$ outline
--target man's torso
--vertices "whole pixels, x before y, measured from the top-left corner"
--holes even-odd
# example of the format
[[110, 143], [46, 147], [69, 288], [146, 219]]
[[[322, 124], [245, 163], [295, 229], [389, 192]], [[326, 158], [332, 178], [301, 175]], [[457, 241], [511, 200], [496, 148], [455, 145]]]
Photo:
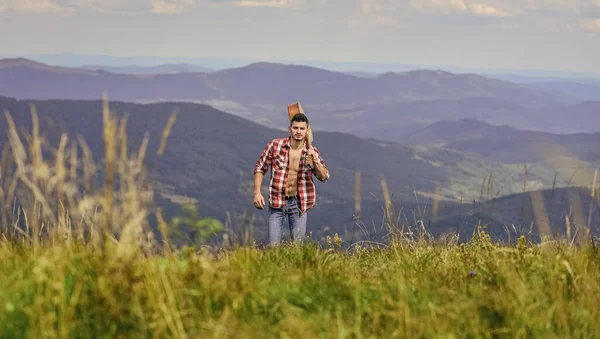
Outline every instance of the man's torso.
[[288, 166], [288, 178], [287, 182], [285, 196], [296, 196], [298, 193], [298, 180], [300, 161], [301, 155], [302, 153], [302, 149], [297, 150], [289, 149]]
[[315, 188], [312, 178], [313, 170], [307, 164], [305, 158], [305, 149], [299, 149], [295, 155], [289, 146], [289, 138], [273, 139], [267, 146], [255, 166], [255, 171], [261, 171], [264, 175], [270, 166], [272, 171], [271, 172], [269, 188], [269, 199], [271, 207], [276, 208], [282, 208], [286, 201], [285, 196], [296, 195], [300, 197], [299, 203], [303, 212], [313, 207], [315, 202]]

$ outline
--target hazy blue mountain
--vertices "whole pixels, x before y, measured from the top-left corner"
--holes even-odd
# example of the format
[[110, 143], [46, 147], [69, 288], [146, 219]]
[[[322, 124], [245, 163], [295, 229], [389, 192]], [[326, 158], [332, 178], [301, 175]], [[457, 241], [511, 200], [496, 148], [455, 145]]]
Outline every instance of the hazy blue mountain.
[[116, 74], [100, 71], [82, 74], [81, 69], [75, 69], [71, 72], [60, 66], [60, 73], [49, 66], [41, 68], [38, 63], [23, 59], [2, 59], [0, 63], [0, 93], [17, 98], [43, 99], [58, 98], [84, 99], [99, 98], [105, 90], [115, 100], [139, 101], [162, 100], [186, 100], [190, 101], [209, 100], [231, 101], [252, 107], [258, 105], [282, 105], [297, 101], [305, 102], [309, 106], [328, 107], [344, 107], [360, 105], [389, 104], [417, 100], [448, 100], [483, 97], [495, 98], [525, 107], [535, 108], [552, 106], [563, 102], [560, 97], [548, 92], [521, 85], [472, 74], [455, 74], [441, 71], [419, 70], [397, 73], [386, 73], [373, 78], [363, 78], [306, 66], [269, 63], [255, 63], [242, 67], [223, 70], [208, 74], [198, 73], [139, 75]]
[[[168, 57], [146, 56], [117, 56], [97, 54], [65, 53], [57, 53], [55, 54], [28, 54], [18, 56], [43, 63], [68, 67], [80, 67], [84, 65], [101, 65], [115, 67], [134, 65], [145, 67], [150, 67], [165, 64], [182, 64], [180, 63], [201, 65], [214, 69], [222, 69], [246, 65], [256, 61], [252, 59], [220, 57]], [[7, 56], [5, 58], [14, 58], [17, 56]]]
[[118, 66], [92, 65], [84, 65], [79, 68], [94, 70], [102, 70], [113, 73], [132, 74], [162, 74], [185, 73], [207, 73], [214, 72], [215, 69], [205, 67], [192, 64], [179, 63], [181, 64], [164, 64], [153, 66], [138, 66], [134, 65]]
[[[399, 134], [395, 140], [404, 144], [427, 145], [432, 145], [459, 150], [463, 152], [468, 152], [495, 159], [507, 163], [531, 163], [541, 161], [550, 156], [566, 153], [575, 156], [581, 160], [594, 163], [600, 163], [600, 133], [555, 134], [526, 130], [520, 130], [505, 126], [497, 126], [470, 119], [451, 121], [440, 121], [422, 128]], [[551, 150], [556, 149], [556, 153]]]
[[368, 138], [376, 138], [395, 141], [402, 140], [402, 136], [407, 132], [414, 131], [432, 124], [443, 121], [476, 120], [497, 126], [506, 126], [516, 129], [537, 131], [558, 134], [591, 133], [600, 132], [600, 101], [588, 101], [570, 105], [559, 105], [554, 107], [539, 109], [527, 109], [516, 104], [492, 98], [469, 98], [453, 100], [433, 100], [384, 105], [373, 105], [315, 113], [312, 114], [313, 124], [318, 130], [332, 130], [346, 132]]

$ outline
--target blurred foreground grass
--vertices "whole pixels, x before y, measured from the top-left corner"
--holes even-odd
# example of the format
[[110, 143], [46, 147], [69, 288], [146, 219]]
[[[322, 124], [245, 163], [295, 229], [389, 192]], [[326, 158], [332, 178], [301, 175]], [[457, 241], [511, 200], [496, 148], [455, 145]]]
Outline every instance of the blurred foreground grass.
[[483, 232], [469, 243], [461, 245], [416, 243], [391, 245], [385, 248], [358, 248], [350, 254], [334, 246], [324, 248], [317, 244], [289, 245], [267, 250], [247, 246], [216, 253], [185, 251], [162, 255], [136, 255], [124, 260], [79, 246], [55, 245], [32, 250], [31, 246], [2, 242], [0, 249], [0, 334], [4, 337], [82, 337], [263, 338], [267, 337], [300, 338], [441, 337], [466, 338], [598, 337], [600, 333], [600, 254], [592, 245], [577, 249], [561, 243], [527, 246], [524, 237], [516, 248], [494, 245]]

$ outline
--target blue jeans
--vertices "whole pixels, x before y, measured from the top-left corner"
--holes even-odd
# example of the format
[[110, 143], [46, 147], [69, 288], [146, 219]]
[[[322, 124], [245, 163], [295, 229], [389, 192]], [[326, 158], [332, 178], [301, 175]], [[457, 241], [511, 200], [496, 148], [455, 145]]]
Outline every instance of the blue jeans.
[[290, 234], [293, 241], [301, 241], [305, 237], [306, 229], [307, 213], [302, 214], [298, 197], [288, 198], [288, 199], [282, 208], [277, 209], [269, 207], [270, 214], [269, 219], [269, 241], [271, 245], [278, 244], [281, 240], [281, 236], [285, 220], [287, 219], [289, 224]]

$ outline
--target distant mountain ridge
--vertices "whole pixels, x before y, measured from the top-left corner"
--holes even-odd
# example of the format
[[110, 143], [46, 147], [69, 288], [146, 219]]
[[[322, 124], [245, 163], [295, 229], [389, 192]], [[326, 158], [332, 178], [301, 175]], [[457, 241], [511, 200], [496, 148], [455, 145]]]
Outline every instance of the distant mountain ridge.
[[544, 160], [550, 156], [557, 156], [561, 154], [566, 154], [578, 157], [580, 160], [600, 164], [600, 132], [592, 133], [559, 134], [517, 129], [507, 126], [498, 126], [471, 119], [463, 119], [452, 121], [440, 121], [419, 129], [407, 132], [397, 137], [396, 141], [406, 144], [425, 145], [435, 145], [492, 158], [507, 163], [514, 163], [535, 162]]
[[134, 65], [122, 66], [89, 65], [84, 65], [78, 68], [93, 70], [102, 70], [113, 73], [130, 74], [166, 74], [189, 73], [208, 73], [213, 72], [216, 70], [206, 67], [198, 66], [198, 65], [182, 63], [183, 64], [163, 64], [155, 66], [138, 66]]
[[67, 67], [53, 66], [23, 58], [11, 58], [9, 59], [0, 59], [0, 69], [4, 70], [11, 69], [27, 69], [40, 71], [44, 72], [61, 73], [70, 73], [86, 75], [97, 75], [97, 72], [89, 70]]
[[[470, 97], [495, 97], [510, 101], [526, 107], [544, 107], [562, 102], [549, 92], [531, 89], [526, 86], [470, 74], [455, 74], [441, 71], [419, 70], [397, 73], [385, 73], [373, 78], [367, 78], [305, 66], [268, 63], [262, 62], [201, 75], [193, 73], [161, 74], [143, 78], [124, 74], [88, 73], [80, 69], [60, 67], [61, 72], [54, 72], [55, 66], [38, 67], [39, 63], [21, 61], [16, 67], [11, 59], [2, 59], [0, 63], [0, 94], [18, 98], [41, 99], [61, 98], [80, 99], [100, 98], [102, 91], [108, 91], [115, 100], [137, 101], [162, 99], [167, 100], [230, 100], [246, 105], [284, 104], [296, 101], [302, 101], [315, 105], [354, 105], [394, 103], [412, 100], [454, 99]], [[28, 85], [30, 89], [25, 91], [4, 81], [8, 76]], [[64, 90], [49, 91], [49, 82]], [[192, 86], [195, 91], [187, 91]]]
[[203, 103], [224, 111], [239, 115], [272, 128], [279, 128], [286, 123], [285, 108], [288, 103], [301, 101], [316, 130], [348, 133], [367, 138], [376, 138], [395, 141], [398, 133], [424, 127], [441, 120], [473, 119], [496, 125], [506, 125], [517, 128], [559, 133], [593, 132], [600, 131], [600, 120], [595, 113], [600, 107], [600, 102], [589, 101], [581, 103], [569, 96], [528, 85], [518, 84], [474, 74], [456, 74], [439, 70], [415, 70], [403, 72], [391, 72], [365, 77], [306, 66], [264, 62], [207, 73], [201, 72], [130, 74], [113, 73], [105, 70], [88, 70], [80, 68], [56, 67], [20, 58], [0, 60], [0, 94], [22, 99], [99, 99], [105, 91], [112, 100], [143, 103], [170, 101]]

